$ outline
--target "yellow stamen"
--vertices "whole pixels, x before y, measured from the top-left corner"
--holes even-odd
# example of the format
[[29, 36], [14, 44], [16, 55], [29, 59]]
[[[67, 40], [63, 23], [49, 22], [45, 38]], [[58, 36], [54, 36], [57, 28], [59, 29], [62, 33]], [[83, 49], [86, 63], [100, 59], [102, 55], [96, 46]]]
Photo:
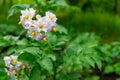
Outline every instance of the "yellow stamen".
[[43, 24], [41, 24], [37, 27], [42, 28], [43, 28]]
[[53, 17], [51, 16], [48, 17], [50, 18], [48, 19], [53, 20]]
[[26, 67], [26, 65], [24, 63], [22, 66], [22, 69], [25, 69]]
[[6, 74], [9, 76], [11, 76], [11, 73], [9, 72]]
[[46, 37], [45, 37], [41, 39], [44, 41], [47, 41]]
[[20, 20], [18, 23], [19, 25], [23, 23], [21, 22]]
[[14, 58], [13, 63], [16, 64], [17, 62], [16, 58], [15, 60]]
[[54, 27], [53, 26], [52, 31], [56, 32], [56, 28]]
[[36, 35], [36, 32], [34, 31], [32, 31], [31, 35], [34, 36]]
[[23, 18], [28, 19], [29, 19], [29, 16], [27, 15]]

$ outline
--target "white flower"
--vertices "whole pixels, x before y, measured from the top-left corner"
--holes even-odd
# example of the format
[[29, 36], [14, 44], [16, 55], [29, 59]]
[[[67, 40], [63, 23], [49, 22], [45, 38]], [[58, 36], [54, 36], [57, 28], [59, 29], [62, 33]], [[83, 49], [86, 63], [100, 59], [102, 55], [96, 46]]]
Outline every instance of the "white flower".
[[27, 20], [32, 19], [35, 14], [35, 10], [32, 8], [28, 8], [30, 9], [22, 10], [21, 13], [23, 18]]
[[11, 55], [10, 58], [13, 60], [17, 60], [18, 56]]
[[51, 13], [49, 10], [48, 13], [47, 11], [45, 16], [51, 21], [56, 22], [57, 19], [55, 14]]
[[54, 22], [49, 22], [48, 25], [48, 31], [55, 31], [55, 28], [57, 24]]
[[37, 28], [35, 27], [30, 27], [28, 30], [29, 37], [36, 39], [37, 39], [37, 38], [40, 34]]
[[5, 66], [9, 67], [11, 62], [11, 58], [9, 57], [4, 57], [5, 65]]
[[[11, 55], [11, 56], [4, 57], [5, 63], [6, 66], [5, 71], [9, 77], [13, 78], [14, 79], [17, 77], [19, 77], [19, 75], [23, 69], [24, 70], [26, 68], [29, 68], [27, 66], [29, 65], [24, 63], [25, 62], [21, 62], [17, 61], [18, 56]], [[24, 64], [24, 65], [23, 66], [23, 64]]]
[[48, 23], [47, 25], [46, 18], [44, 17], [42, 17], [38, 19], [37, 20], [35, 23], [35, 27], [37, 27], [39, 32], [43, 31], [46, 32], [47, 32], [48, 28], [47, 27]]
[[[22, 25], [25, 29], [29, 29], [27, 28], [31, 27], [32, 23], [31, 25], [32, 21], [33, 20], [28, 20], [22, 19], [24, 20], [20, 19], [22, 20]], [[22, 18], [24, 17], [19, 17]]]
[[5, 68], [5, 71], [9, 77], [14, 78], [15, 78], [15, 74], [19, 71], [19, 68], [17, 67], [11, 66], [13, 67]]
[[37, 14], [36, 17], [37, 21], [38, 20], [43, 17], [41, 17], [41, 16]]
[[26, 24], [27, 26], [27, 23], [31, 22], [32, 19], [35, 14], [35, 10], [32, 8], [24, 10], [21, 11], [22, 16], [21, 14], [20, 19], [20, 20], [19, 24], [23, 24], [24, 28], [26, 26], [27, 28]]
[[21, 11], [22, 16], [21, 14], [20, 19], [20, 20], [19, 24], [23, 24], [21, 25], [26, 29], [28, 29], [29, 38], [30, 37], [34, 39], [38, 40], [42, 41], [40, 40], [46, 41], [46, 35], [45, 37], [46, 33], [46, 32], [51, 31], [56, 31], [56, 28], [55, 28], [57, 24], [56, 23], [56, 19], [57, 21], [56, 15], [49, 11], [48, 10], [45, 14], [45, 16], [41, 17], [41, 15], [37, 14], [36, 13], [36, 17], [35, 15], [36, 19], [33, 19], [33, 17], [35, 14], [35, 10], [32, 8], [24, 10]]
[[18, 60], [17, 62], [17, 57], [19, 56], [15, 56], [11, 55], [10, 57], [12, 61], [12, 64], [17, 64]]
[[14, 74], [12, 72], [6, 68], [5, 67], [5, 71], [9, 77], [14, 78], [15, 78]]
[[22, 65], [22, 62], [16, 62], [18, 63], [14, 66], [19, 67]]
[[36, 25], [37, 23], [36, 27], [37, 25], [39, 29], [37, 30], [47, 32], [48, 31], [52, 31], [53, 29], [54, 27], [55, 29], [56, 24], [57, 26], [56, 22], [49, 20], [49, 18], [45, 16], [41, 18], [36, 21]]
[[56, 19], [57, 21], [56, 15], [48, 11], [47, 13], [46, 11], [46, 17], [45, 15], [46, 18], [47, 26], [49, 33], [51, 31], [55, 31], [55, 28], [57, 24], [56, 23]]

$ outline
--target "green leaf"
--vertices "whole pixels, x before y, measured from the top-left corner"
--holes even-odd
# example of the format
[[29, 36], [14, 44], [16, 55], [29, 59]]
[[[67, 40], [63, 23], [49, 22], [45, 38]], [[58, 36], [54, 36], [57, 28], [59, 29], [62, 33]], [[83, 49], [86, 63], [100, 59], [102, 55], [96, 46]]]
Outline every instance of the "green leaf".
[[11, 17], [14, 13], [19, 12], [22, 10], [30, 7], [30, 5], [26, 4], [16, 4], [12, 6], [8, 12], [8, 18]]
[[31, 41], [31, 45], [36, 46], [44, 47], [47, 43], [44, 43], [42, 40], [42, 42], [34, 40], [33, 41], [32, 43]]
[[65, 28], [61, 25], [57, 25], [56, 30], [61, 34], [67, 34], [68, 33], [66, 28]]
[[30, 52], [28, 53], [34, 54], [41, 53], [42, 55], [43, 51], [42, 51], [37, 47], [28, 47], [26, 48], [22, 51]]
[[23, 53], [18, 56], [18, 60], [22, 61], [26, 61], [32, 64], [33, 63], [35, 63], [36, 59], [34, 55], [30, 53], [26, 52]]
[[56, 46], [59, 46], [65, 44], [65, 41], [59, 41], [61, 42], [57, 42]]
[[55, 44], [57, 40], [57, 36], [56, 35], [48, 34], [48, 42], [53, 45], [55, 45]]
[[30, 80], [41, 80], [40, 71], [39, 66], [36, 65], [32, 70], [30, 76]]
[[20, 80], [29, 80], [28, 76], [26, 76], [25, 74], [20, 76]]
[[11, 41], [16, 41], [20, 38], [17, 36], [18, 37], [14, 36], [9, 35], [2, 37], [6, 40], [10, 41], [13, 40]]
[[97, 66], [101, 71], [102, 66], [102, 62], [100, 60], [96, 60], [98, 61], [95, 61], [97, 65]]
[[9, 48], [6, 53], [8, 55], [12, 54], [15, 50], [15, 47], [13, 46]]
[[56, 61], [56, 56], [52, 54], [48, 54], [47, 57], [53, 59], [51, 60]]
[[101, 70], [102, 66], [102, 61], [100, 56], [96, 54], [97, 55], [92, 56], [92, 58], [95, 62], [98, 68]]
[[56, 5], [61, 6], [67, 6], [68, 5], [66, 1], [67, 0], [57, 0], [56, 3]]
[[53, 64], [51, 60], [49, 59], [51, 58], [44, 58], [42, 61], [38, 62], [41, 66], [43, 68], [50, 72], [51, 72], [53, 68]]
[[4, 39], [0, 38], [0, 47], [5, 47], [10, 45], [10, 42]]
[[0, 58], [0, 68], [5, 68], [5, 64], [3, 58]]
[[10, 43], [10, 45], [15, 45], [17, 40], [19, 39], [19, 37], [8, 35], [6, 36], [4, 36], [3, 39], [4, 39]]
[[7, 76], [6, 75], [5, 70], [4, 72], [1, 68], [0, 70], [0, 80], [5, 80]]
[[28, 40], [27, 39], [23, 39], [16, 42], [18, 43], [15, 44], [20, 45], [27, 45], [28, 44]]
[[89, 76], [84, 79], [86, 80], [99, 80], [99, 76], [95, 75], [91, 76], [89, 78]]
[[104, 70], [104, 73], [107, 74], [114, 72], [114, 67], [111, 65], [107, 65]]
[[115, 64], [114, 63], [114, 68], [116, 73], [119, 74], [120, 74], [120, 62], [119, 62]]
[[91, 57], [87, 56], [85, 58], [86, 64], [87, 62], [90, 66], [94, 67], [95, 66], [95, 62]]

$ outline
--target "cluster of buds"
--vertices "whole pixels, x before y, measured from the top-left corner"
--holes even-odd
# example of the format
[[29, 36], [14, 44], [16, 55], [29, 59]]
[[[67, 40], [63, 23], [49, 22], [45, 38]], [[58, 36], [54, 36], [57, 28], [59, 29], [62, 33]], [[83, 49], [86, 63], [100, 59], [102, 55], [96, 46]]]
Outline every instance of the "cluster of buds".
[[27, 63], [18, 61], [17, 58], [19, 56], [15, 56], [11, 55], [12, 56], [8, 56], [4, 57], [5, 65], [6, 66], [5, 70], [8, 76], [12, 78], [16, 78], [17, 79], [20, 73], [24, 73], [24, 69], [27, 68], [28, 68], [28, 64]]
[[[20, 16], [20, 20], [18, 24], [22, 24], [23, 27], [28, 30], [29, 37], [30, 37], [37, 40], [42, 41], [40, 40], [46, 41], [46, 32], [55, 31], [56, 30], [55, 25], [56, 27], [56, 19], [57, 21], [56, 15], [52, 13], [49, 11], [44, 14], [46, 15], [42, 17], [42, 16], [38, 14], [36, 16], [35, 12], [37, 12], [32, 8], [28, 8], [30, 9], [22, 10], [21, 13], [23, 15]], [[33, 19], [34, 18], [36, 19]]]

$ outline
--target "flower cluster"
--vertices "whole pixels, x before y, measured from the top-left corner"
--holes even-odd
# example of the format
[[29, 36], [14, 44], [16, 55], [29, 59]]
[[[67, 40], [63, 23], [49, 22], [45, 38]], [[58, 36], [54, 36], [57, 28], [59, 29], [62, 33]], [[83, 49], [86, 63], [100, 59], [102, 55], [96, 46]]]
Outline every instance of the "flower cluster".
[[[37, 40], [42, 41], [40, 40], [46, 41], [46, 32], [55, 31], [56, 29], [55, 30], [56, 23], [56, 19], [57, 21], [56, 15], [52, 13], [49, 11], [44, 14], [46, 15], [42, 17], [42, 16], [38, 14], [36, 16], [35, 12], [37, 12], [32, 8], [28, 8], [30, 9], [22, 10], [21, 12], [22, 16], [21, 14], [19, 24], [22, 24], [23, 27], [28, 30], [29, 37], [30, 37]], [[33, 19], [34, 18], [36, 19]]]
[[8, 76], [14, 78], [18, 78], [16, 77], [20, 75], [18, 74], [24, 72], [24, 69], [28, 67], [28, 64], [24, 62], [19, 62], [17, 59], [18, 56], [16, 56], [10, 55], [12, 56], [8, 56], [4, 57], [5, 65], [6, 66], [5, 70]]

